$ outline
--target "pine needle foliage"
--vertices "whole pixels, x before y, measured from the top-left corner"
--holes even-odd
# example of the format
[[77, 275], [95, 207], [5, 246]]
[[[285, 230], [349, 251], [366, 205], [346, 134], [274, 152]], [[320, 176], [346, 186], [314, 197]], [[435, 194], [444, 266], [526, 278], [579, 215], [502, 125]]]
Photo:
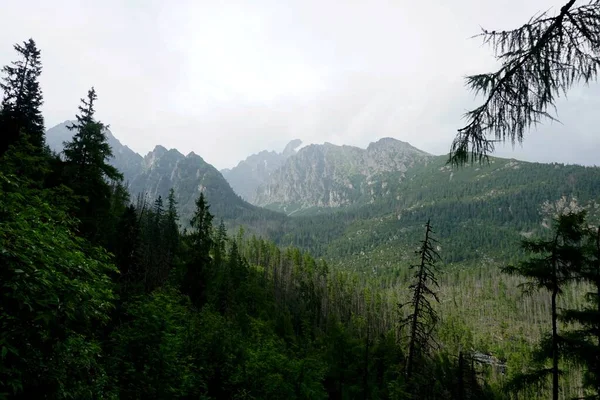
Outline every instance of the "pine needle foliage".
[[544, 119], [556, 120], [555, 104], [560, 95], [565, 95], [572, 86], [579, 83], [587, 84], [596, 79], [600, 65], [600, 0], [593, 0], [584, 5], [576, 6], [576, 0], [569, 0], [554, 17], [547, 11], [532, 17], [527, 23], [516, 29], [505, 31], [491, 31], [485, 30], [478, 36], [483, 38], [484, 43], [492, 46], [497, 60], [501, 62], [501, 67], [495, 72], [466, 76], [466, 85], [477, 95], [483, 95], [484, 101], [480, 106], [467, 112], [464, 116], [467, 122], [458, 132], [452, 144], [449, 162], [456, 165], [486, 159], [489, 153], [493, 152], [495, 143], [509, 141], [522, 143], [524, 132]]
[[[522, 241], [522, 247], [534, 256], [513, 266], [503, 267], [502, 271], [510, 275], [521, 276], [527, 280], [521, 285], [524, 292], [528, 294], [541, 290], [549, 292], [551, 296], [551, 331], [542, 339], [534, 356], [534, 366], [528, 371], [515, 375], [507, 385], [507, 389], [518, 392], [534, 389], [538, 390], [546, 387], [548, 375], [551, 377], [552, 395], [552, 400], [558, 400], [560, 391], [559, 377], [565, 372], [559, 368], [559, 362], [563, 355], [561, 349], [564, 343], [564, 336], [559, 329], [559, 317], [557, 299], [563, 292], [566, 285], [578, 276], [584, 268], [586, 261], [585, 249], [583, 245], [586, 237], [585, 218], [585, 211], [560, 215], [555, 219], [553, 229], [553, 237], [546, 240], [526, 239]], [[546, 360], [551, 360], [551, 367], [547, 366]]]

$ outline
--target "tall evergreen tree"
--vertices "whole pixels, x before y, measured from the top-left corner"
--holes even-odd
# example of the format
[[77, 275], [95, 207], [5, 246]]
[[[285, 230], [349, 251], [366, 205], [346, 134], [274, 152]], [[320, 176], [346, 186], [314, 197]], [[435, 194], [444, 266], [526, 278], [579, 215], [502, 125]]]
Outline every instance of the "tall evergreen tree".
[[95, 111], [94, 104], [97, 99], [97, 95], [93, 87], [88, 91], [87, 99], [81, 99], [82, 104], [78, 107], [80, 112], [76, 117], [77, 121], [67, 128], [75, 132], [72, 141], [64, 143], [64, 153], [66, 161], [71, 165], [76, 167], [75, 178], [80, 184], [83, 179], [96, 178], [105, 178], [118, 181], [122, 179], [122, 176], [117, 169], [110, 165], [108, 161], [112, 155], [112, 151], [106, 137], [104, 130], [109, 128], [100, 121], [95, 120]]
[[43, 103], [42, 92], [38, 80], [42, 70], [40, 52], [32, 38], [21, 45], [17, 44], [13, 47], [21, 58], [9, 65], [3, 67], [2, 71], [5, 75], [0, 84], [0, 88], [3, 92], [3, 98], [0, 109], [0, 156], [4, 154], [10, 146], [16, 143], [22, 135], [26, 136], [28, 142], [32, 144], [35, 150], [40, 151], [45, 147], [44, 122], [40, 108]]
[[120, 220], [117, 226], [117, 230], [119, 233], [119, 240], [116, 247], [115, 256], [117, 265], [121, 274], [121, 281], [127, 286], [131, 283], [140, 282], [141, 254], [141, 231], [139, 217], [138, 213], [134, 205], [129, 205], [121, 216]]
[[206, 298], [206, 286], [207, 282], [211, 277], [211, 270], [212, 260], [210, 253], [213, 247], [212, 228], [213, 215], [209, 212], [209, 207], [202, 192], [196, 202], [196, 209], [190, 223], [191, 229], [188, 237], [189, 243], [189, 258], [186, 264], [186, 270], [182, 287], [182, 291], [189, 296], [195, 306], [200, 307], [204, 302]]
[[[425, 226], [425, 236], [417, 253], [419, 257], [419, 263], [410, 266], [414, 273], [413, 277], [414, 281], [409, 287], [413, 294], [411, 300], [405, 304], [411, 307], [411, 313], [401, 321], [401, 327], [407, 327], [409, 332], [408, 345], [408, 352], [406, 368], [406, 377], [410, 386], [414, 389], [413, 378], [416, 367], [423, 364], [423, 358], [429, 354], [433, 340], [432, 334], [438, 319], [437, 312], [433, 309], [430, 299], [440, 302], [434, 289], [438, 284], [435, 274], [438, 270], [435, 264], [439, 257], [434, 247], [433, 231], [429, 219]], [[414, 390], [411, 391], [414, 396]]]
[[78, 121], [67, 127], [76, 132], [71, 142], [65, 142], [64, 154], [66, 165], [64, 171], [67, 183], [81, 199], [77, 217], [81, 220], [83, 234], [95, 242], [102, 242], [105, 232], [101, 232], [102, 221], [107, 218], [111, 205], [110, 199], [112, 192], [111, 186], [108, 180], [119, 181], [123, 178], [116, 168], [108, 164], [108, 160], [113, 155], [104, 133], [105, 125], [95, 119], [95, 113], [94, 104], [97, 99], [96, 91], [92, 87], [88, 92], [87, 99], [81, 99], [80, 112], [76, 117]]
[[590, 229], [588, 233], [588, 241], [589, 257], [586, 261], [584, 267], [579, 271], [579, 278], [591, 284], [592, 290], [587, 295], [588, 305], [582, 309], [570, 309], [565, 311], [562, 316], [565, 321], [577, 323], [578, 328], [566, 334], [565, 348], [574, 358], [585, 366], [586, 372], [584, 384], [593, 394], [587, 398], [594, 399], [600, 399], [600, 227], [594, 229]]
[[173, 188], [171, 188], [167, 200], [167, 208], [165, 218], [165, 225], [164, 232], [166, 241], [167, 253], [169, 264], [171, 264], [179, 246], [179, 215], [177, 209], [177, 205], [178, 203], [175, 196], [175, 192]]
[[[527, 385], [534, 385], [542, 386], [549, 374], [552, 379], [552, 400], [558, 400], [560, 391], [559, 382], [561, 371], [559, 367], [559, 361], [561, 357], [560, 349], [564, 339], [558, 328], [559, 317], [557, 299], [566, 284], [577, 275], [577, 271], [581, 271], [585, 262], [585, 254], [583, 250], [582, 241], [585, 236], [585, 212], [571, 212], [557, 217], [554, 224], [553, 237], [548, 240], [535, 240], [525, 239], [522, 243], [523, 248], [536, 256], [520, 263], [516, 266], [509, 266], [502, 269], [507, 274], [522, 276], [528, 280], [523, 286], [526, 292], [543, 289], [551, 293], [551, 333], [542, 341], [535, 360], [538, 364], [538, 368], [519, 375], [511, 382], [511, 386], [518, 390], [524, 389]], [[551, 359], [551, 367], [547, 367], [544, 362]]]

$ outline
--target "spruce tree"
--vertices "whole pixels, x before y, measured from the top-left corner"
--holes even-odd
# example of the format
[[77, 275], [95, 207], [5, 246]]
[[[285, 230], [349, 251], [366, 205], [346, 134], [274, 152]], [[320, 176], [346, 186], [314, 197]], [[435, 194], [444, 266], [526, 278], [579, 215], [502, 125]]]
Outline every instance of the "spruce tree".
[[570, 309], [565, 311], [561, 317], [567, 322], [576, 323], [578, 328], [567, 333], [565, 340], [565, 348], [574, 359], [584, 365], [586, 371], [584, 384], [593, 394], [587, 398], [594, 399], [600, 399], [600, 227], [588, 230], [587, 246], [588, 256], [582, 269], [574, 272], [579, 274], [578, 278], [591, 284], [592, 291], [587, 293], [588, 305], [582, 309]]
[[435, 264], [439, 257], [434, 247], [433, 231], [429, 219], [425, 226], [425, 235], [420, 247], [416, 252], [419, 257], [419, 263], [409, 266], [414, 271], [413, 282], [409, 287], [412, 292], [412, 299], [402, 306], [409, 306], [411, 310], [410, 314], [401, 321], [401, 327], [408, 328], [408, 353], [406, 367], [406, 378], [409, 384], [409, 391], [416, 396], [417, 386], [414, 381], [415, 370], [423, 364], [424, 358], [428, 356], [431, 348], [434, 343], [433, 332], [438, 320], [437, 312], [433, 308], [430, 299], [440, 302], [434, 288], [439, 287], [435, 274], [438, 270]]
[[125, 289], [131, 284], [140, 281], [141, 257], [141, 232], [138, 212], [134, 205], [129, 205], [121, 216], [117, 228], [120, 240], [117, 243], [115, 254], [115, 260], [120, 272], [120, 279]]
[[97, 95], [93, 87], [88, 91], [87, 99], [81, 99], [82, 104], [78, 107], [81, 114], [76, 115], [76, 122], [67, 127], [75, 132], [72, 141], [64, 143], [64, 149], [63, 153], [68, 164], [75, 167], [74, 178], [80, 185], [83, 180], [91, 178], [95, 181], [102, 179], [106, 179], [118, 181], [122, 179], [122, 176], [117, 169], [110, 165], [108, 161], [112, 156], [112, 151], [106, 137], [104, 130], [109, 127], [99, 121], [95, 120], [95, 111], [94, 104], [97, 99]]
[[203, 193], [201, 193], [196, 202], [196, 209], [190, 223], [191, 229], [188, 237], [189, 243], [189, 258], [186, 264], [186, 270], [182, 287], [182, 291], [189, 296], [191, 300], [196, 307], [200, 307], [206, 301], [206, 289], [208, 280], [212, 277], [211, 271], [212, 261], [210, 253], [213, 246], [212, 229], [213, 231], [212, 223], [213, 217], [209, 210], [210, 207], [206, 201]]
[[66, 164], [64, 170], [66, 182], [81, 200], [77, 216], [81, 221], [83, 234], [94, 242], [106, 241], [105, 232], [101, 232], [101, 228], [105, 219], [109, 217], [112, 191], [109, 180], [120, 181], [122, 176], [117, 169], [110, 165], [108, 161], [113, 154], [103, 131], [107, 128], [103, 123], [95, 120], [95, 113], [94, 104], [97, 99], [96, 91], [92, 87], [88, 92], [87, 99], [81, 99], [80, 112], [76, 117], [77, 121], [67, 128], [76, 132], [71, 142], [65, 142], [64, 155]]
[[175, 191], [171, 187], [167, 201], [167, 208], [165, 218], [165, 224], [164, 231], [168, 263], [172, 265], [179, 246], [179, 215], [177, 209], [177, 201], [175, 197]]
[[[583, 267], [585, 263], [585, 254], [582, 242], [585, 237], [585, 212], [572, 212], [558, 216], [555, 220], [553, 231], [553, 237], [547, 240], [535, 240], [525, 239], [522, 243], [522, 248], [533, 254], [532, 258], [521, 262], [515, 266], [503, 267], [503, 272], [524, 277], [528, 281], [521, 285], [526, 293], [541, 289], [551, 293], [551, 331], [541, 342], [535, 357], [537, 368], [518, 375], [510, 382], [509, 386], [517, 390], [522, 390], [532, 385], [542, 387], [550, 374], [552, 385], [552, 400], [558, 400], [560, 391], [559, 378], [562, 372], [559, 368], [559, 362], [562, 356], [560, 349], [565, 340], [558, 327], [559, 317], [557, 298], [562, 293], [564, 286], [574, 278]], [[551, 367], [545, 364], [547, 359], [551, 359]]]
[[18, 142], [19, 138], [23, 135], [27, 138], [27, 142], [32, 144], [35, 150], [40, 151], [45, 148], [44, 123], [40, 108], [43, 103], [42, 93], [38, 79], [42, 71], [40, 52], [32, 38], [21, 45], [17, 44], [13, 47], [21, 59], [3, 67], [2, 71], [5, 75], [0, 84], [0, 88], [3, 92], [3, 98], [0, 109], [0, 156], [4, 154], [10, 146]]

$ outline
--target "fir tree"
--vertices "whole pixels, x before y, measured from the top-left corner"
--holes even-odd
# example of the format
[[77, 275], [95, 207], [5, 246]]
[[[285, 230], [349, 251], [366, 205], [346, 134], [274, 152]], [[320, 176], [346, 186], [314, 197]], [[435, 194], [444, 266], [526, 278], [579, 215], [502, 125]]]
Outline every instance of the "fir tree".
[[190, 257], [187, 261], [185, 277], [182, 286], [182, 291], [189, 296], [195, 306], [200, 307], [204, 302], [206, 298], [206, 288], [207, 282], [211, 277], [211, 270], [212, 260], [210, 253], [213, 247], [212, 230], [212, 223], [213, 217], [209, 210], [210, 207], [206, 201], [203, 193], [201, 193], [196, 202], [196, 209], [190, 223], [191, 229], [188, 237]]
[[122, 179], [122, 176], [117, 169], [110, 165], [108, 161], [112, 156], [112, 151], [106, 137], [104, 130], [109, 128], [101, 122], [95, 120], [95, 113], [94, 104], [97, 99], [96, 90], [92, 87], [88, 92], [87, 99], [81, 99], [82, 105], [79, 106], [80, 114], [76, 115], [77, 122], [67, 127], [75, 132], [72, 141], [64, 143], [64, 153], [67, 163], [72, 166], [76, 167], [74, 179], [79, 183], [83, 180], [95, 177], [94, 181], [105, 178], [118, 181]]
[[[548, 375], [552, 377], [552, 400], [559, 400], [559, 378], [562, 372], [559, 368], [559, 362], [561, 358], [560, 349], [564, 339], [558, 328], [559, 317], [557, 299], [562, 292], [565, 285], [582, 269], [585, 262], [585, 255], [582, 244], [585, 234], [584, 222], [585, 218], [585, 212], [570, 213], [557, 216], [555, 221], [552, 238], [548, 240], [531, 240], [527, 239], [522, 242], [523, 249], [537, 256], [520, 263], [516, 266], [509, 266], [502, 269], [505, 273], [522, 276], [528, 280], [523, 286], [526, 293], [542, 289], [551, 293], [551, 332], [542, 342], [535, 358], [539, 368], [516, 376], [509, 386], [519, 390], [525, 389], [529, 385], [543, 386]], [[551, 366], [547, 367], [544, 363], [547, 359], [551, 359]]]
[[164, 232], [166, 243], [166, 251], [169, 264], [173, 264], [172, 263], [179, 246], [179, 215], [177, 209], [177, 201], [175, 197], [175, 191], [171, 188], [169, 192], [167, 203], [167, 208], [165, 218], [165, 223]]
[[221, 219], [220, 223], [215, 235], [214, 252], [214, 263], [218, 268], [224, 262], [226, 255], [226, 245], [228, 240], [227, 236], [227, 232], [223, 220]]
[[28, 142], [32, 144], [36, 151], [41, 151], [45, 148], [44, 123], [40, 108], [43, 103], [42, 92], [38, 80], [42, 70], [40, 54], [32, 38], [20, 45], [16, 44], [14, 48], [21, 58], [9, 65], [3, 67], [2, 71], [5, 75], [0, 86], [4, 94], [0, 109], [0, 156], [4, 154], [10, 146], [16, 143], [22, 135], [26, 136]]
[[117, 265], [121, 274], [121, 278], [127, 285], [131, 282], [139, 281], [139, 277], [141, 260], [140, 248], [141, 234], [140, 223], [138, 213], [134, 205], [129, 205], [122, 215], [118, 224], [119, 240], [117, 244], [115, 257]]
[[87, 99], [81, 99], [82, 105], [78, 106], [81, 113], [76, 116], [77, 122], [67, 127], [76, 132], [71, 142], [65, 142], [64, 154], [66, 166], [64, 170], [66, 182], [81, 200], [78, 212], [78, 216], [82, 223], [83, 234], [94, 242], [106, 242], [106, 232], [102, 232], [103, 221], [109, 218], [112, 192], [111, 185], [107, 180], [120, 181], [122, 176], [117, 169], [107, 163], [112, 153], [103, 130], [107, 127], [102, 123], [95, 120], [95, 114], [94, 103], [97, 97], [94, 87], [88, 91]]
[[579, 271], [579, 278], [590, 283], [593, 291], [587, 293], [588, 305], [582, 309], [574, 309], [566, 310], [561, 317], [567, 322], [577, 323], [578, 329], [566, 333], [565, 348], [575, 360], [584, 365], [586, 369], [586, 373], [584, 381], [585, 386], [591, 390], [593, 395], [587, 398], [600, 399], [600, 227], [594, 229], [590, 229], [588, 233], [588, 257], [583, 268]]

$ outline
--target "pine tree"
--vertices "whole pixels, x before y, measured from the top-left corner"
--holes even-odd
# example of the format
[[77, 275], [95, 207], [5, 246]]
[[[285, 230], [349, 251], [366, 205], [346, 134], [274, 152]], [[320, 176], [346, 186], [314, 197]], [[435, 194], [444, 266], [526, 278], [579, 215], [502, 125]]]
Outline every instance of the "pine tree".
[[211, 272], [212, 260], [210, 253], [213, 247], [212, 230], [212, 223], [213, 217], [209, 210], [210, 207], [205, 200], [203, 192], [201, 193], [196, 202], [196, 209], [190, 223], [191, 229], [188, 237], [189, 243], [189, 250], [190, 256], [186, 264], [186, 271], [182, 285], [182, 292], [188, 295], [196, 307], [200, 307], [206, 301], [206, 290], [207, 282], [212, 276]]
[[413, 292], [412, 299], [402, 306], [410, 306], [412, 312], [401, 321], [401, 327], [407, 327], [409, 332], [408, 345], [408, 353], [406, 367], [406, 378], [411, 388], [410, 391], [415, 394], [416, 386], [413, 381], [416, 368], [423, 363], [424, 359], [428, 354], [434, 341], [432, 334], [438, 320], [437, 312], [433, 309], [430, 299], [440, 302], [433, 288], [439, 286], [435, 274], [438, 270], [435, 264], [439, 257], [434, 247], [435, 241], [432, 236], [433, 231], [429, 220], [425, 227], [425, 236], [418, 251], [419, 263], [411, 265], [410, 269], [415, 271], [413, 277], [414, 281], [408, 288]]
[[6, 152], [10, 145], [16, 144], [20, 136], [24, 135], [37, 151], [45, 149], [44, 122], [40, 108], [43, 103], [42, 93], [38, 79], [42, 71], [40, 52], [32, 38], [20, 45], [16, 44], [14, 48], [21, 58], [9, 65], [3, 67], [2, 72], [6, 75], [0, 84], [0, 88], [4, 93], [0, 109], [0, 156]]
[[[581, 271], [585, 263], [585, 253], [581, 242], [585, 237], [585, 212], [573, 212], [556, 217], [553, 230], [553, 237], [548, 240], [523, 240], [522, 247], [536, 256], [520, 263], [516, 266], [509, 266], [502, 269], [505, 273], [522, 276], [528, 280], [523, 286], [525, 292], [543, 289], [551, 293], [551, 333], [541, 342], [535, 358], [538, 368], [519, 375], [508, 386], [520, 391], [531, 385], [542, 386], [549, 374], [552, 379], [552, 400], [559, 400], [559, 378], [562, 371], [559, 369], [560, 351], [564, 338], [560, 333], [558, 327], [559, 316], [557, 304], [557, 298], [563, 292], [563, 287]], [[547, 367], [544, 363], [547, 359], [551, 359], [551, 367]]]
[[485, 44], [491, 44], [502, 67], [495, 72], [473, 75], [466, 78], [466, 85], [476, 93], [485, 95], [482, 105], [466, 113], [467, 124], [459, 130], [451, 148], [450, 162], [459, 164], [476, 159], [480, 160], [494, 150], [494, 142], [509, 140], [521, 142], [525, 131], [545, 118], [555, 120], [548, 110], [554, 107], [558, 97], [580, 82], [587, 83], [596, 79], [600, 65], [600, 1], [592, 0], [587, 4], [575, 7], [576, 0], [569, 0], [556, 15], [552, 16], [545, 12], [533, 17], [521, 27], [505, 31], [489, 31], [484, 29], [481, 35]]

